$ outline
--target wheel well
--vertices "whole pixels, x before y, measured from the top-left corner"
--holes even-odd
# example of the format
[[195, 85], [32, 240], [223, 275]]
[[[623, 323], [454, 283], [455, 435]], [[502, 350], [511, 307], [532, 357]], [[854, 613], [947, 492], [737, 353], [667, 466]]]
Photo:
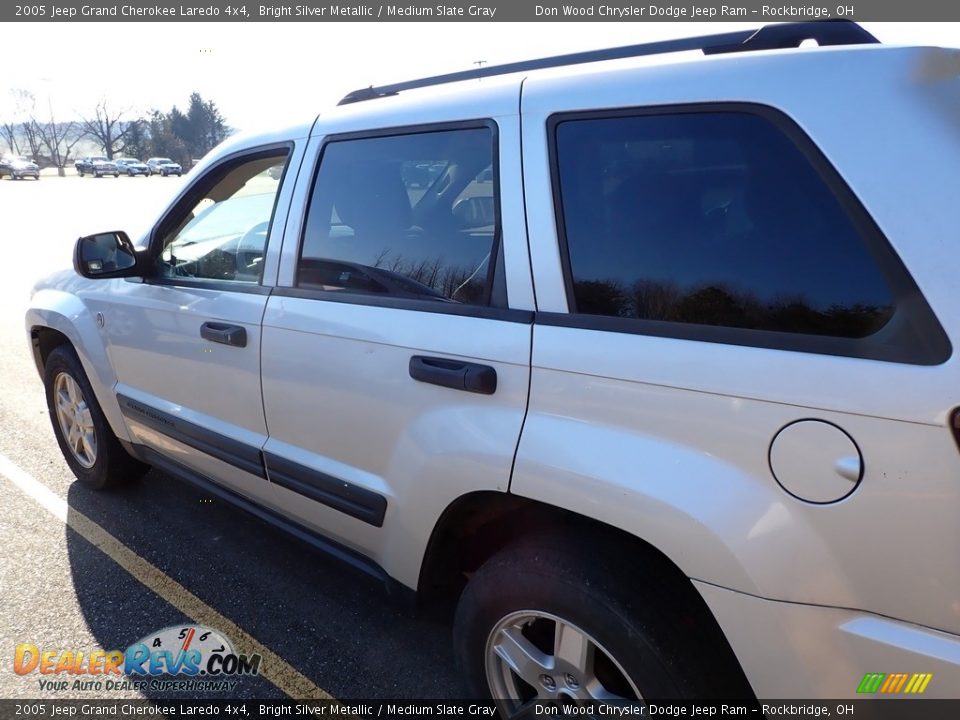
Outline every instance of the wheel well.
[[559, 533], [594, 552], [629, 558], [644, 568], [643, 574], [629, 573], [636, 582], [649, 583], [653, 577], [659, 583], [670, 588], [671, 598], [686, 627], [700, 639], [704, 648], [713, 648], [719, 669], [723, 668], [730, 674], [731, 697], [754, 697], [751, 688], [733, 651], [708, 607], [689, 579], [676, 564], [654, 546], [634, 535], [570, 511], [512, 495], [494, 492], [480, 492], [461, 497], [449, 506], [438, 522], [429, 541], [419, 580], [418, 601], [421, 606], [446, 614], [451, 613], [470, 576], [483, 564], [500, 550], [534, 536]]
[[62, 333], [47, 327], [39, 327], [31, 328], [31, 337], [35, 363], [42, 376], [47, 359], [52, 351], [61, 345], [70, 343], [69, 339]]

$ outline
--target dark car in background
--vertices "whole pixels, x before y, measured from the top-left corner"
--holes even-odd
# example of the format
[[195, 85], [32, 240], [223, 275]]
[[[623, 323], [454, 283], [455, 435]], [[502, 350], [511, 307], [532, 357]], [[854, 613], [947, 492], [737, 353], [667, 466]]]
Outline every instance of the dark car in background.
[[0, 158], [0, 177], [9, 176], [12, 180], [16, 180], [31, 177], [36, 180], [39, 180], [39, 166], [30, 160], [21, 156], [6, 155]]
[[183, 172], [182, 166], [169, 158], [156, 157], [148, 159], [146, 163], [149, 169], [148, 175], [159, 174], [162, 176], [174, 175], [181, 176]]
[[98, 178], [107, 175], [112, 175], [119, 178], [119, 170], [117, 165], [111, 160], [104, 156], [87, 156], [79, 159], [75, 162], [75, 167], [78, 173], [82, 177], [88, 173]]
[[114, 160], [119, 172], [124, 173], [131, 177], [139, 175], [149, 176], [150, 172], [149, 168], [146, 164], [139, 160], [134, 158], [119, 158]]

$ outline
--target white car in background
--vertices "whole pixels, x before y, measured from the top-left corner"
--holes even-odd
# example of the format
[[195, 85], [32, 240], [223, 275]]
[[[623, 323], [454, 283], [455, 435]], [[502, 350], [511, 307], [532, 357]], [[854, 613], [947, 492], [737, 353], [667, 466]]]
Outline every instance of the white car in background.
[[181, 165], [168, 158], [155, 157], [147, 160], [146, 164], [148, 168], [148, 175], [158, 174], [165, 177], [169, 175], [174, 175], [181, 176], [183, 171]]

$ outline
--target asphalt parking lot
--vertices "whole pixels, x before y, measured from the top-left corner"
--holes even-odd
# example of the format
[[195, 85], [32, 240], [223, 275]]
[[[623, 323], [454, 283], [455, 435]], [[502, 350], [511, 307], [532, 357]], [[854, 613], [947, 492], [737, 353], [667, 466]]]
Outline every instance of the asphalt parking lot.
[[0, 181], [0, 211], [4, 240], [0, 278], [0, 450], [0, 698], [120, 698], [211, 697], [198, 692], [120, 689], [50, 691], [42, 688], [38, 673], [16, 674], [12, 661], [17, 645], [29, 643], [45, 650], [84, 652], [121, 649], [168, 626], [196, 624], [217, 628], [239, 648], [264, 655], [259, 676], [242, 678], [232, 691], [212, 697], [238, 698], [332, 697], [339, 698], [454, 698], [464, 695], [453, 666], [449, 627], [442, 619], [423, 617], [391, 600], [379, 587], [265, 525], [157, 471], [121, 490], [99, 495], [74, 483], [50, 429], [42, 387], [24, 335], [23, 314], [34, 279], [70, 264], [74, 240], [80, 235], [119, 228], [134, 236], [147, 227], [186, 178], [81, 178], [70, 175], [64, 178], [44, 176], [40, 181]]

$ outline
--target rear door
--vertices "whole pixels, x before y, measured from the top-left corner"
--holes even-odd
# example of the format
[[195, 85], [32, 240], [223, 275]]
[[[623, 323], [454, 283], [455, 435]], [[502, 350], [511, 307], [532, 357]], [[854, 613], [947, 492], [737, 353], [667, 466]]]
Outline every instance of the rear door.
[[370, 557], [401, 582], [416, 588], [421, 557], [436, 520], [454, 499], [477, 491], [506, 491], [527, 401], [532, 312], [520, 190], [519, 138], [515, 91], [503, 116], [357, 132], [335, 132], [322, 127], [310, 150], [318, 158], [303, 201], [307, 209], [299, 234], [285, 239], [284, 259], [290, 270], [269, 300], [264, 318], [262, 364], [265, 415], [270, 434], [264, 453], [275, 506], [311, 528]]

